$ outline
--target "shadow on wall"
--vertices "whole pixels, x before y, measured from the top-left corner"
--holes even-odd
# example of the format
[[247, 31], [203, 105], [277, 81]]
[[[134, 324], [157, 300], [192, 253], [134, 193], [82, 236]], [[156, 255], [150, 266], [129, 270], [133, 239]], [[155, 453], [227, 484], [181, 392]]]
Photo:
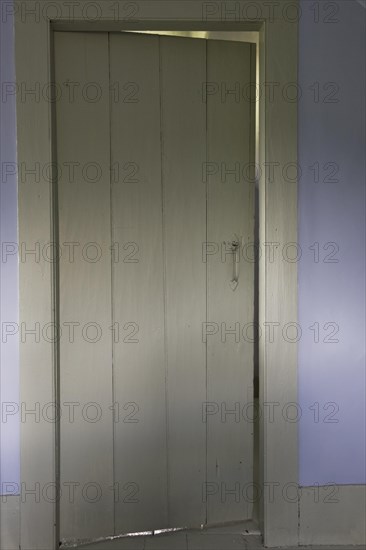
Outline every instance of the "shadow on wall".
[[[303, 0], [299, 31], [299, 83], [303, 92], [299, 104], [299, 161], [302, 171], [299, 186], [299, 243], [303, 252], [299, 264], [299, 322], [302, 329], [302, 337], [299, 343], [299, 398], [303, 413], [300, 424], [300, 484], [307, 486], [316, 483], [365, 484], [365, 352], [364, 345], [365, 265], [364, 261], [365, 241], [365, 122], [365, 0], [309, 3]], [[314, 417], [316, 407], [320, 413]]]

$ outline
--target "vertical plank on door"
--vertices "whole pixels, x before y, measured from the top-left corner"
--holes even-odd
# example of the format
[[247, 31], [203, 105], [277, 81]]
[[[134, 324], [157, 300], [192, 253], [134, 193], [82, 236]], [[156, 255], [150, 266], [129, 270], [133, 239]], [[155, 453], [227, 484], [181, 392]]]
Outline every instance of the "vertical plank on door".
[[[221, 41], [207, 41], [207, 80], [210, 84], [207, 105], [208, 169], [207, 174], [208, 198], [208, 242], [212, 243], [208, 261], [208, 330], [211, 334], [207, 336], [208, 390], [209, 413], [207, 417], [208, 435], [207, 445], [208, 523], [242, 520], [251, 517], [253, 453], [253, 427], [249, 419], [253, 413], [252, 407], [247, 405], [253, 402], [253, 332], [254, 306], [253, 284], [254, 280], [254, 264], [249, 259], [253, 253], [252, 247], [245, 248], [246, 243], [253, 243], [254, 231], [254, 196], [253, 165], [254, 161], [252, 105], [249, 100], [251, 75], [251, 48], [250, 44]], [[230, 251], [230, 241], [241, 239], [239, 270], [239, 284], [233, 291], [230, 284], [233, 275], [233, 255]]]
[[168, 415], [168, 460], [169, 522], [171, 526], [198, 525], [205, 522], [205, 506], [202, 500], [202, 488], [205, 478], [205, 463], [206, 459], [205, 428], [201, 416], [201, 408], [206, 399], [206, 353], [201, 334], [203, 322], [206, 318], [206, 267], [202, 260], [202, 244], [206, 239], [206, 188], [201, 179], [202, 165], [206, 156], [206, 111], [201, 92], [206, 70], [206, 41], [181, 38], [160, 38], [161, 47], [163, 160], [165, 271], [166, 314], [167, 407]]
[[111, 102], [112, 186], [112, 220], [115, 255], [113, 266], [113, 299], [114, 325], [119, 327], [119, 338], [114, 344], [114, 399], [119, 407], [119, 418], [115, 425], [115, 482], [119, 489], [119, 497], [116, 502], [116, 533], [167, 528], [166, 427], [165, 373], [164, 354], [164, 320], [162, 218], [159, 64], [159, 37], [127, 34], [110, 34]]
[[61, 447], [61, 516], [60, 535], [62, 540], [92, 539], [113, 534], [113, 425], [110, 407], [112, 403], [111, 287], [110, 235], [109, 110], [108, 37], [106, 33], [59, 33], [55, 34], [55, 73], [58, 89], [62, 92], [56, 103], [56, 126], [59, 203], [59, 232], [62, 255], [60, 261], [60, 322], [62, 333], [60, 344]]

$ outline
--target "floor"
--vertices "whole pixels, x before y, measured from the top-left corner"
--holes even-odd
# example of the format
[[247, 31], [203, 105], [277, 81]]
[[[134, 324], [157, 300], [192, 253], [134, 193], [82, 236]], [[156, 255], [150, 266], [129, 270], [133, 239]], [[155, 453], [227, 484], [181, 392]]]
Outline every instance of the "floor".
[[[256, 530], [248, 529], [247, 524], [236, 524], [235, 526], [227, 527], [220, 527], [202, 530], [195, 530], [181, 531], [173, 533], [167, 533], [151, 536], [141, 536], [116, 538], [112, 540], [80, 546], [79, 550], [238, 550], [259, 550], [265, 548], [262, 544], [261, 539]], [[300, 548], [311, 550], [350, 550], [350, 547], [334, 546], [308, 546]], [[288, 548], [285, 550], [295, 550]], [[356, 549], [361, 547], [352, 547]], [[295, 549], [299, 550], [299, 546]]]

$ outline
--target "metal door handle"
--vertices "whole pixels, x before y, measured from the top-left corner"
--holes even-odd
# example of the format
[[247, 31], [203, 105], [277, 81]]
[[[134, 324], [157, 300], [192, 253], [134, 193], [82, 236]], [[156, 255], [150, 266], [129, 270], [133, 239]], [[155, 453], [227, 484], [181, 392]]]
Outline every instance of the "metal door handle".
[[230, 285], [233, 291], [235, 290], [238, 285], [239, 279], [239, 252], [240, 250], [239, 241], [232, 241], [231, 246], [232, 250], [233, 262], [233, 274], [232, 279], [230, 283]]

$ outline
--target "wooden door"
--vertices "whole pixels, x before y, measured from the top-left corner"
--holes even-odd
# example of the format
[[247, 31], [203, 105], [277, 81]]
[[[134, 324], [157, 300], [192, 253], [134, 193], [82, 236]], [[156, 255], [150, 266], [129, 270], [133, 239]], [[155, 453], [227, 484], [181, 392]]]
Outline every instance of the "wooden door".
[[253, 67], [252, 46], [244, 43], [121, 33], [55, 33], [56, 84], [70, 93], [56, 100], [59, 236], [62, 253], [60, 261], [60, 324], [69, 331], [60, 341], [60, 404], [67, 412], [61, 416], [60, 474], [61, 492], [61, 540], [93, 539], [113, 534], [250, 519], [253, 462], [253, 426], [243, 412], [253, 400], [253, 345], [247, 329], [253, 321], [253, 263], [244, 245], [253, 242], [254, 190], [253, 104], [249, 93]]

